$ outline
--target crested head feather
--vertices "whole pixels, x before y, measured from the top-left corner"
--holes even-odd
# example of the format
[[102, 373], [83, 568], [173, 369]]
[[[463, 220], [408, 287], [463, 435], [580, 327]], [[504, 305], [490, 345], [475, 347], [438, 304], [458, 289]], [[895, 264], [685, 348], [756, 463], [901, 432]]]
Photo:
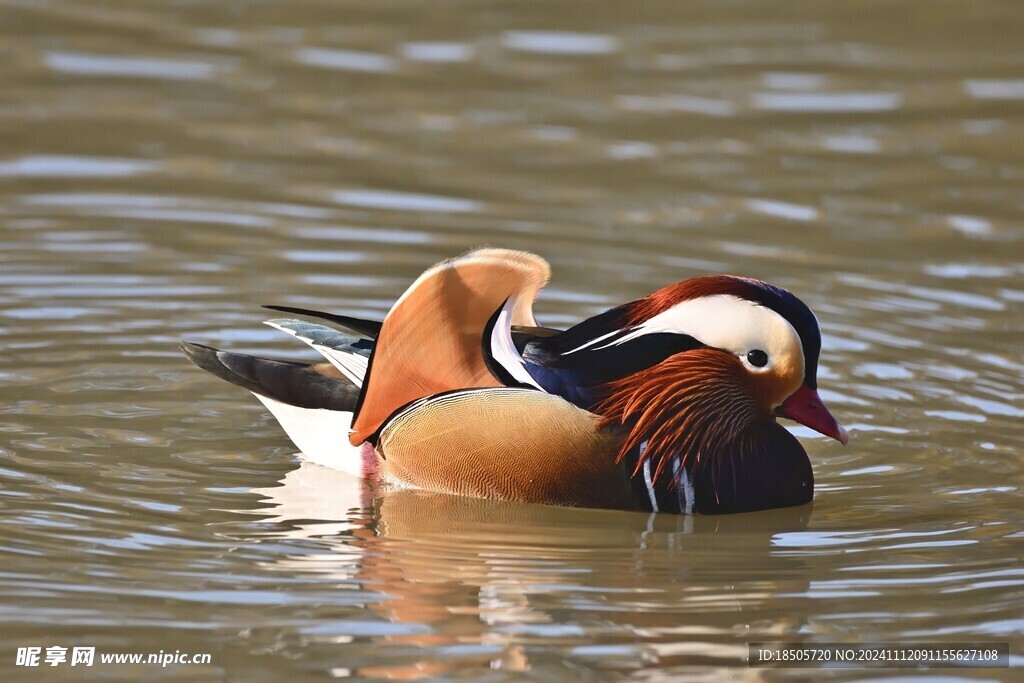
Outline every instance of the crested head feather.
[[796, 332], [800, 340], [804, 359], [804, 383], [812, 389], [817, 387], [816, 376], [821, 344], [821, 336], [817, 319], [805, 303], [787, 290], [760, 280], [730, 275], [712, 275], [690, 279], [667, 286], [645, 297], [621, 307], [621, 317], [625, 325], [638, 326], [684, 302], [717, 295], [728, 295], [771, 309], [788, 322]]

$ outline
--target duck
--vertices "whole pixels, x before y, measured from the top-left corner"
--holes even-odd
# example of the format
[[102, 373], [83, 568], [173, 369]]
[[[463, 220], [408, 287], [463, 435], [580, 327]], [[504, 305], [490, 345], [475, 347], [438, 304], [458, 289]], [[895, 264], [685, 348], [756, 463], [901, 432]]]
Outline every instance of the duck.
[[722, 514], [803, 505], [814, 498], [814, 475], [802, 443], [777, 420], [788, 419], [847, 445], [848, 433], [831, 414], [818, 393], [817, 376], [822, 337], [816, 315], [790, 291], [759, 280], [732, 275], [711, 275], [686, 279], [562, 329], [541, 326], [533, 313], [534, 303], [551, 276], [548, 262], [531, 252], [483, 247], [432, 266], [413, 282], [380, 321], [289, 306], [265, 306], [293, 316], [265, 321], [319, 351], [326, 360], [314, 363], [259, 357], [183, 341], [181, 351], [197, 366], [256, 395], [307, 459], [387, 486], [526, 503], [670, 513]]

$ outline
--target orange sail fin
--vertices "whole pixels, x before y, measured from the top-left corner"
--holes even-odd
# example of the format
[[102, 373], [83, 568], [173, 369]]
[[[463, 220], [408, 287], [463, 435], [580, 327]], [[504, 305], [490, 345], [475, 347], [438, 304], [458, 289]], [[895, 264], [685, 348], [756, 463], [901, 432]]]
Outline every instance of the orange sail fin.
[[531, 306], [549, 277], [550, 267], [541, 257], [525, 252], [490, 248], [476, 250], [457, 258], [435, 265], [418, 278], [393, 307], [383, 322], [354, 419], [350, 440], [354, 446], [372, 436], [392, 413], [414, 400], [457, 389], [503, 386], [489, 369], [483, 353], [484, 334], [490, 319], [503, 306], [512, 313], [507, 325], [537, 326]]

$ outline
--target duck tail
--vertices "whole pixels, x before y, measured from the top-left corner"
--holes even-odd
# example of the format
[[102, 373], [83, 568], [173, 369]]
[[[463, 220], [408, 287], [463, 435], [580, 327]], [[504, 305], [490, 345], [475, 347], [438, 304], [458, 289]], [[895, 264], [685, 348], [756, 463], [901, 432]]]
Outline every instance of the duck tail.
[[192, 363], [218, 377], [250, 391], [268, 408], [297, 447], [311, 461], [360, 476], [364, 473], [363, 459], [358, 449], [351, 447], [346, 438], [359, 394], [359, 387], [331, 363], [313, 364], [272, 359], [225, 351], [199, 344], [184, 342], [179, 347]]

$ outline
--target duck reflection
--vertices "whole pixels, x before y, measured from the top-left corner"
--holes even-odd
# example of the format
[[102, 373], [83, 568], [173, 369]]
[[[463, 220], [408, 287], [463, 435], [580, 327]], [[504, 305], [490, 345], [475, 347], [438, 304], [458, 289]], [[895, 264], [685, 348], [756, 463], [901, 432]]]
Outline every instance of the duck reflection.
[[602, 669], [635, 669], [637, 665], [738, 664], [746, 657], [744, 626], [756, 620], [757, 638], [792, 632], [797, 627], [782, 609], [772, 609], [773, 595], [807, 591], [808, 574], [801, 558], [772, 552], [771, 540], [775, 533], [806, 529], [811, 505], [742, 515], [687, 516], [551, 507], [453, 496], [414, 490], [378, 490], [345, 473], [304, 462], [274, 487], [255, 490], [270, 507], [256, 511], [277, 525], [273, 536], [321, 543], [326, 552], [296, 554], [278, 558], [267, 567], [294, 576], [313, 574], [378, 593], [380, 600], [365, 607], [394, 628], [360, 634], [373, 638], [374, 655], [346, 657], [346, 672], [355, 664], [360, 675], [405, 679], [436, 676], [477, 663], [484, 669], [527, 670], [558, 658], [588, 666], [598, 657]]

